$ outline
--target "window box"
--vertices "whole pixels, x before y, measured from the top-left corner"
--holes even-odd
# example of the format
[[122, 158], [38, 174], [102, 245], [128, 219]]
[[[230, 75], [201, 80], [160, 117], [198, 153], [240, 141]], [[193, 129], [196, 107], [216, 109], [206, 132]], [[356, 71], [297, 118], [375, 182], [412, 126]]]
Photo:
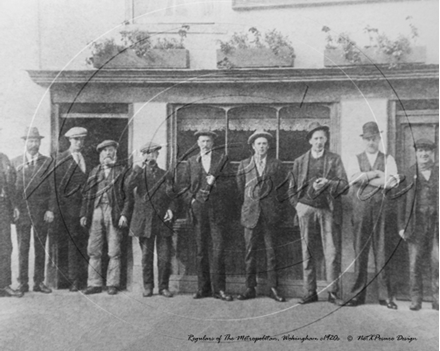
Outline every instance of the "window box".
[[389, 65], [393, 63], [414, 63], [421, 64], [426, 62], [426, 47], [418, 46], [411, 48], [411, 52], [402, 55], [398, 61], [394, 60], [392, 55], [388, 55], [378, 50], [374, 47], [363, 48], [359, 57], [360, 61], [354, 63], [347, 60], [344, 56], [344, 52], [342, 48], [329, 49], [325, 49], [324, 54], [324, 67], [345, 66], [368, 65]]
[[138, 57], [134, 50], [129, 49], [119, 52], [115, 49], [112, 55], [93, 56], [93, 67], [100, 69], [184, 69], [189, 68], [189, 51], [185, 49], [152, 49], [148, 51], [144, 57]]
[[224, 63], [227, 62], [230, 67], [228, 68], [252, 68], [275, 67], [294, 67], [294, 57], [290, 48], [281, 48], [278, 54], [275, 54], [270, 48], [250, 48], [248, 49], [235, 49], [226, 54], [221, 50], [217, 50], [217, 64], [218, 68], [227, 68]]

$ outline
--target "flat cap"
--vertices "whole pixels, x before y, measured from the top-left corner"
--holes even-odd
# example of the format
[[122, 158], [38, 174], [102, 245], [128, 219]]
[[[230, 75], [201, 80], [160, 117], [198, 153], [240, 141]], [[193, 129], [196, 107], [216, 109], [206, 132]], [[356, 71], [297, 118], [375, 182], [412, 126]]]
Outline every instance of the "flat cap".
[[162, 146], [158, 144], [153, 142], [149, 142], [141, 147], [140, 152], [143, 153], [149, 153], [153, 152], [162, 148]]
[[65, 137], [70, 138], [84, 137], [88, 134], [87, 129], [86, 129], [82, 127], [74, 127], [70, 129], [65, 133]]
[[310, 140], [314, 132], [321, 130], [325, 131], [327, 134], [329, 131], [329, 127], [324, 125], [322, 125], [318, 122], [313, 122], [309, 124], [308, 129], [308, 133], [306, 137], [307, 140]]
[[264, 137], [265, 138], [269, 141], [269, 140], [273, 139], [273, 136], [269, 133], [265, 131], [260, 130], [256, 130], [248, 139], [248, 144], [251, 145], [255, 140], [256, 139], [260, 137]]
[[202, 136], [209, 136], [213, 138], [213, 139], [217, 138], [218, 135], [214, 132], [209, 130], [201, 130], [197, 131], [193, 134], [197, 137]]
[[40, 135], [38, 130], [37, 127], [27, 127], [24, 134], [21, 138], [23, 139], [32, 138], [36, 138], [41, 139], [45, 137]]
[[96, 149], [99, 153], [100, 152], [105, 148], [111, 146], [115, 147], [117, 149], [119, 147], [119, 143], [113, 140], [105, 140], [98, 144], [96, 148]]
[[434, 149], [435, 149], [436, 146], [434, 142], [430, 140], [425, 138], [421, 138], [416, 141], [414, 145], [415, 149], [421, 148]]

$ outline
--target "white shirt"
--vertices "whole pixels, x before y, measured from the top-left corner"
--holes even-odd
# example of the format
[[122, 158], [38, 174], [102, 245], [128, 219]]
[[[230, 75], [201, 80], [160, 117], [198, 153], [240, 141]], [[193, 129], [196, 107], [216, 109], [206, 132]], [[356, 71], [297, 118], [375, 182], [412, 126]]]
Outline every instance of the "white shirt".
[[79, 152], [71, 152], [72, 155], [75, 161], [78, 165], [82, 171], [84, 174], [86, 170], [86, 166], [85, 161], [83, 155]]
[[254, 161], [256, 165], [257, 171], [260, 177], [263, 174], [266, 166], [266, 162], [267, 156], [266, 156], [263, 158], [258, 158], [254, 156]]
[[429, 181], [431, 174], [431, 170], [424, 170], [426, 171], [421, 171], [422, 174], [427, 181]]
[[202, 165], [206, 173], [209, 173], [211, 162], [212, 151], [207, 153], [201, 155], [201, 157]]
[[326, 149], [324, 149], [319, 152], [317, 152], [312, 149], [311, 150], [311, 154], [314, 159], [320, 158], [323, 154], [325, 150]]
[[[397, 175], [398, 173], [396, 162], [392, 155], [386, 155], [385, 169], [384, 171], [385, 175], [385, 179], [392, 175]], [[359, 163], [356, 155], [352, 155], [350, 158], [346, 169], [349, 180], [357, 173], [361, 172]], [[366, 155], [372, 168], [374, 164], [378, 155], [378, 152], [374, 154], [369, 154], [367, 151]]]
[[30, 164], [35, 166], [37, 161], [39, 157], [39, 153], [37, 152], [34, 156], [30, 155], [27, 151], [26, 154], [26, 158], [28, 163], [30, 163]]

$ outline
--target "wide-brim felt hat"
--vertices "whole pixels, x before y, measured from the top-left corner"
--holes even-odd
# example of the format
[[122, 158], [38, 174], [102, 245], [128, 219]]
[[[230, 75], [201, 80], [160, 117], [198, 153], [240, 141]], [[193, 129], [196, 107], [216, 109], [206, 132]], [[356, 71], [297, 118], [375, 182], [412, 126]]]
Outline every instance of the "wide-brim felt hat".
[[38, 130], [37, 127], [27, 127], [23, 136], [21, 137], [22, 139], [35, 138], [41, 139], [45, 137], [40, 135]]
[[324, 125], [322, 125], [318, 122], [313, 122], [309, 124], [308, 128], [308, 132], [306, 138], [308, 141], [312, 137], [313, 133], [319, 130], [322, 130], [326, 132], [327, 134], [329, 131], [329, 127]]
[[415, 149], [423, 148], [428, 149], [435, 149], [436, 145], [433, 141], [430, 140], [425, 138], [421, 138], [416, 141], [414, 145]]
[[99, 153], [100, 152], [105, 148], [111, 146], [115, 147], [117, 149], [119, 147], [119, 143], [113, 140], [104, 140], [104, 141], [97, 145], [96, 149]]
[[378, 126], [377, 123], [372, 121], [373, 122], [368, 122], [364, 124], [362, 128], [363, 132], [360, 136], [364, 138], [366, 138], [374, 136], [379, 134], [383, 132], [381, 131], [380, 131]]
[[153, 142], [149, 142], [141, 147], [140, 150], [141, 153], [150, 153], [161, 149], [162, 147], [162, 146], [158, 144]]
[[74, 127], [70, 129], [65, 133], [65, 137], [70, 138], [76, 138], [83, 137], [87, 136], [88, 130], [82, 127]]
[[255, 140], [256, 139], [260, 137], [264, 137], [265, 138], [269, 141], [269, 140], [273, 139], [273, 136], [269, 133], [265, 131], [255, 131], [248, 139], [248, 144], [251, 145], [252, 145]]
[[213, 139], [217, 138], [218, 135], [214, 132], [209, 130], [199, 130], [194, 133], [194, 136], [198, 137], [201, 136], [209, 136], [213, 138]]

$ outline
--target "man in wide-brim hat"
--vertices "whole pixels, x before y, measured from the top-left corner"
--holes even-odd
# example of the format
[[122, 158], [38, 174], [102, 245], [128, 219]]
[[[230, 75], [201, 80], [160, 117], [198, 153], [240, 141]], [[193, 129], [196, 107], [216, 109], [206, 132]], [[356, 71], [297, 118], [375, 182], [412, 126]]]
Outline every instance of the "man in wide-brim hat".
[[307, 138], [312, 148], [294, 161], [293, 168], [289, 175], [289, 198], [297, 213], [301, 234], [304, 283], [305, 294], [299, 303], [304, 304], [318, 301], [316, 278], [316, 264], [315, 259], [318, 255], [314, 243], [314, 231], [319, 223], [320, 233], [325, 258], [328, 301], [334, 304], [338, 299], [338, 280], [340, 269], [340, 256], [342, 213], [341, 195], [347, 192], [347, 177], [340, 156], [325, 149], [329, 138], [329, 128], [317, 122], [309, 124]]
[[37, 127], [27, 127], [21, 139], [24, 139], [25, 153], [11, 160], [17, 172], [16, 190], [17, 198], [17, 205], [20, 212], [20, 216], [15, 223], [16, 225], [19, 257], [19, 270], [18, 277], [19, 285], [18, 289], [24, 293], [29, 291], [29, 279], [28, 275], [29, 267], [29, 253], [31, 238], [31, 228], [35, 239], [33, 241], [35, 258], [34, 265], [34, 285], [33, 290], [39, 292], [46, 293], [50, 293], [51, 289], [44, 284], [45, 276], [46, 241], [48, 234], [48, 224], [54, 220], [54, 210], [51, 206], [50, 200], [53, 189], [52, 177], [47, 177], [47, 171], [50, 167], [51, 161], [49, 157], [43, 155], [39, 152], [41, 141], [44, 137], [39, 132]]
[[388, 225], [396, 221], [396, 214], [391, 211], [389, 202], [384, 195], [384, 190], [397, 185], [398, 177], [397, 166], [393, 156], [385, 154], [379, 150], [381, 139], [381, 132], [376, 122], [371, 121], [363, 124], [361, 137], [364, 145], [364, 151], [358, 155], [354, 155], [348, 163], [348, 176], [352, 187], [350, 195], [353, 210], [352, 215], [353, 235], [355, 254], [355, 264], [354, 283], [347, 299], [340, 304], [347, 306], [357, 306], [365, 303], [367, 287], [372, 283], [368, 279], [368, 260], [371, 246], [375, 260], [375, 268], [376, 274], [374, 278], [378, 283], [379, 303], [391, 309], [398, 309], [393, 299], [393, 290], [391, 284], [391, 271], [388, 263], [391, 253], [389, 247], [390, 239], [393, 234], [393, 227]]
[[[405, 180], [401, 185], [397, 194], [401, 200], [399, 208], [399, 235], [407, 242], [409, 258], [410, 295], [411, 299], [410, 310], [416, 311], [421, 309], [423, 296], [423, 273], [426, 266], [430, 268], [432, 296], [432, 306], [433, 310], [439, 310], [439, 234], [438, 211], [439, 168], [434, 159], [436, 146], [434, 142], [426, 138], [422, 138], [415, 141], [416, 163], [405, 172]], [[424, 265], [427, 260], [428, 264]]]
[[275, 250], [275, 237], [280, 214], [281, 204], [277, 196], [277, 186], [281, 184], [284, 179], [281, 162], [274, 158], [268, 157], [269, 141], [273, 139], [272, 135], [265, 131], [256, 131], [249, 137], [248, 142], [254, 151], [254, 155], [240, 162], [237, 174], [238, 189], [243, 199], [241, 215], [241, 223], [244, 228], [244, 233], [246, 249], [245, 261], [246, 269], [246, 290], [237, 297], [241, 300], [251, 299], [256, 297], [257, 256], [259, 237], [264, 238], [266, 259], [267, 284], [270, 289], [270, 297], [279, 302], [284, 302], [285, 300], [278, 290], [277, 268]]

